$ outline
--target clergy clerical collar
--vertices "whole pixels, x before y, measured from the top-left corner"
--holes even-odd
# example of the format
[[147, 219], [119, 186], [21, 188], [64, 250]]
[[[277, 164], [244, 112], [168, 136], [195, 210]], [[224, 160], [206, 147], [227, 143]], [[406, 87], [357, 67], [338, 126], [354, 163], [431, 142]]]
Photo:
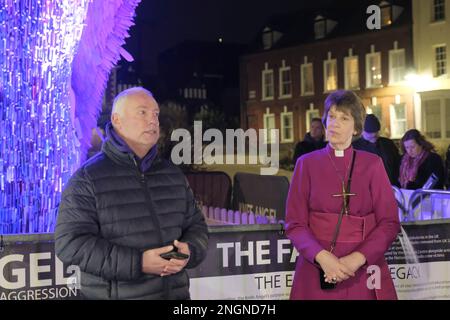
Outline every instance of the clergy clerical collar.
[[346, 156], [347, 155], [351, 155], [353, 149], [351, 144], [348, 148], [347, 148], [344, 150], [337, 150], [333, 148], [330, 144], [329, 142], [326, 148], [328, 149], [327, 151], [332, 154], [336, 157], [341, 158]]
[[334, 153], [336, 157], [344, 157], [344, 150], [334, 150]]

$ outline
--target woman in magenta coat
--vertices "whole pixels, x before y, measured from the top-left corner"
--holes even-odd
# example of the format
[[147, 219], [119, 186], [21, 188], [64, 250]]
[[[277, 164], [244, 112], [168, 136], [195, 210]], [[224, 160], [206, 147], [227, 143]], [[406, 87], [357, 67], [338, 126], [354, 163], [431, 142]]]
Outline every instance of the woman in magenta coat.
[[[381, 158], [376, 155], [364, 151], [354, 150], [351, 145], [352, 137], [361, 134], [365, 111], [360, 99], [351, 91], [340, 90], [329, 95], [326, 100], [323, 119], [329, 143], [326, 148], [302, 156], [297, 161], [287, 200], [286, 231], [288, 237], [299, 252], [290, 299], [398, 299], [384, 255], [396, 237], [400, 229], [397, 204]], [[322, 289], [320, 277], [323, 281], [322, 285], [331, 285], [333, 289]]]

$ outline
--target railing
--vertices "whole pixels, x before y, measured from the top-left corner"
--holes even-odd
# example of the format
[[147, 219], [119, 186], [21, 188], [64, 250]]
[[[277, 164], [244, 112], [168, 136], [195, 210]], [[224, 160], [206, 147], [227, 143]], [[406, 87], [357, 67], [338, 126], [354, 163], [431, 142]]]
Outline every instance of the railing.
[[399, 214], [400, 220], [405, 222], [410, 221], [424, 220], [441, 219], [450, 219], [450, 191], [421, 189], [415, 190], [404, 190], [393, 186], [394, 193], [399, 207]]

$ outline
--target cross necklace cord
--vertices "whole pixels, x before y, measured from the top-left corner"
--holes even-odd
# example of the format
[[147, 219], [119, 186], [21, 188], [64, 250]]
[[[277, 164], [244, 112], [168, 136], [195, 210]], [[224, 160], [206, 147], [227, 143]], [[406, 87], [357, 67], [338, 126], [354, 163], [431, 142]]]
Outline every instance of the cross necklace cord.
[[328, 151], [327, 154], [336, 172], [342, 183], [342, 193], [338, 194], [334, 194], [331, 196], [336, 197], [342, 197], [343, 199], [343, 206], [342, 208], [344, 212], [344, 214], [348, 215], [349, 211], [348, 206], [348, 198], [351, 196], [356, 196], [356, 194], [354, 193], [350, 193], [349, 190], [346, 190], [344, 177], [345, 178], [352, 162], [351, 160], [350, 162], [345, 173], [345, 175], [343, 178], [341, 175], [330, 155]]

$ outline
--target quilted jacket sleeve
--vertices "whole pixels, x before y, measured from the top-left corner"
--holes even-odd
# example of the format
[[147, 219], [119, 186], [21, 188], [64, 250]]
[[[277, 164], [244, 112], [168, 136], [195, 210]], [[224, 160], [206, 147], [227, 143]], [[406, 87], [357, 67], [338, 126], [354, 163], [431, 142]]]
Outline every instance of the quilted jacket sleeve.
[[141, 266], [142, 253], [137, 249], [113, 244], [101, 237], [93, 186], [82, 166], [70, 179], [62, 195], [55, 232], [55, 253], [64, 263], [78, 265], [82, 271], [101, 277], [106, 280], [118, 280], [127, 281], [137, 279], [142, 275]]
[[193, 268], [200, 264], [205, 259], [206, 255], [209, 236], [205, 219], [201, 211], [198, 207], [195, 201], [192, 190], [189, 186], [186, 179], [187, 196], [186, 205], [186, 212], [183, 224], [183, 233], [180, 241], [188, 243], [191, 252], [191, 256], [188, 263], [187, 268]]

